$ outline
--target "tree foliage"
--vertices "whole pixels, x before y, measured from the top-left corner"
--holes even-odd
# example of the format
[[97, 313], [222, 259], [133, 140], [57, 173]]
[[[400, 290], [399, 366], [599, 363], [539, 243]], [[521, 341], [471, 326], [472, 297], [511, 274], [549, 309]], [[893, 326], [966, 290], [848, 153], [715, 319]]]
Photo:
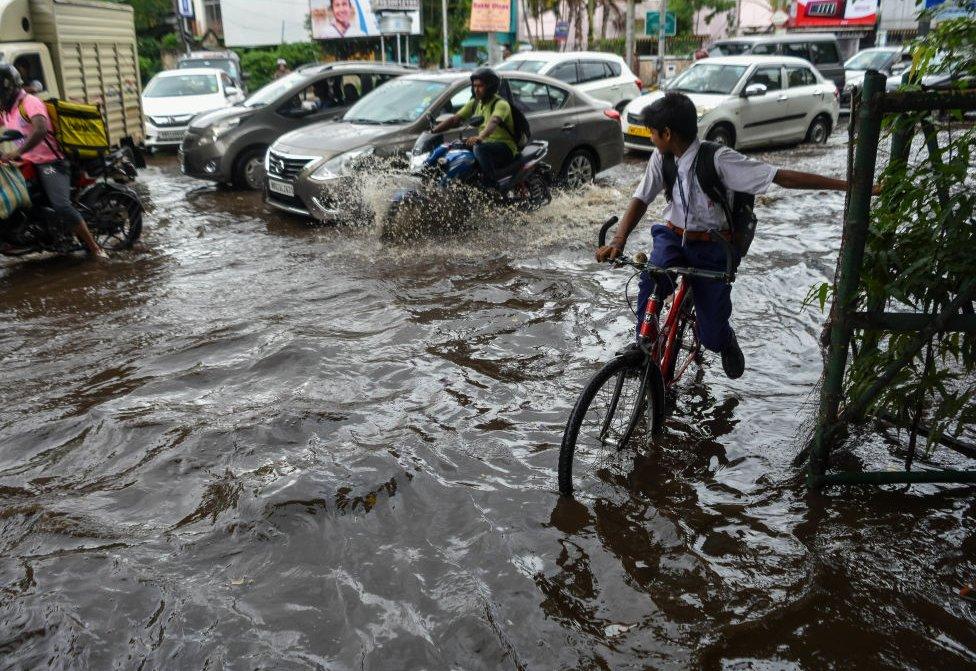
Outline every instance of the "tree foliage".
[[[976, 190], [973, 183], [976, 160], [976, 128], [958, 112], [942, 119], [928, 112], [889, 118], [887, 132], [910, 127], [918, 131], [908, 161], [891, 159], [880, 177], [883, 189], [872, 209], [857, 308], [933, 315], [943, 313], [964, 292], [976, 289]], [[938, 332], [919, 350], [918, 333], [898, 333], [882, 338], [877, 332], [861, 331], [854, 334], [853, 351], [845, 382], [847, 399], [857, 399], [887, 369], [898, 369], [897, 376], [871, 401], [869, 411], [895, 416], [904, 424], [920, 423], [933, 429], [929, 444], [946, 432], [957, 436], [968, 426], [976, 426], [976, 334]], [[913, 67], [908, 81], [923, 82], [926, 75], [952, 74], [956, 86], [972, 86], [976, 79], [976, 19], [962, 18], [940, 23], [928, 36], [914, 44]], [[973, 300], [966, 300], [963, 309], [972, 312]], [[902, 88], [920, 89], [919, 83]]]
[[[431, 66], [443, 65], [443, 56], [442, 5], [440, 0], [423, 0], [421, 14], [424, 19], [423, 24], [423, 32], [420, 38], [420, 50], [422, 63]], [[471, 0], [448, 0], [448, 46], [450, 55], [460, 53], [461, 49], [461, 43], [469, 34], [468, 28], [471, 10]]]

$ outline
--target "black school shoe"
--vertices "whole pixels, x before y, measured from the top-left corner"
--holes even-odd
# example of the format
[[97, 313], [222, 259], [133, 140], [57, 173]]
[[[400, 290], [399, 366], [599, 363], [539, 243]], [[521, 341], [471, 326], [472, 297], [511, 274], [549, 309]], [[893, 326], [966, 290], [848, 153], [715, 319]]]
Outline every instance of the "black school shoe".
[[733, 334], [731, 342], [722, 352], [721, 355], [723, 369], [728, 378], [733, 379], [737, 379], [743, 375], [745, 366], [744, 356], [742, 351], [737, 342], [735, 335]]

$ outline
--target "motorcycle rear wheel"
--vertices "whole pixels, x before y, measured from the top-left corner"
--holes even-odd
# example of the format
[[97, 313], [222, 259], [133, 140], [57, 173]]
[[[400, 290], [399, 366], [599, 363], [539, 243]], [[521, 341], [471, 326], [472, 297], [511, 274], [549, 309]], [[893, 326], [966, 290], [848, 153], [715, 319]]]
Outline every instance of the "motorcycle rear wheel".
[[143, 216], [143, 208], [138, 196], [126, 190], [100, 185], [102, 187], [83, 196], [82, 200], [85, 210], [84, 215], [91, 233], [100, 246], [107, 251], [116, 251], [131, 248], [141, 235]]
[[527, 178], [524, 185], [527, 192], [526, 201], [527, 204], [526, 211], [531, 212], [538, 210], [551, 202], [551, 194], [548, 183], [544, 177], [538, 173], [534, 173]]

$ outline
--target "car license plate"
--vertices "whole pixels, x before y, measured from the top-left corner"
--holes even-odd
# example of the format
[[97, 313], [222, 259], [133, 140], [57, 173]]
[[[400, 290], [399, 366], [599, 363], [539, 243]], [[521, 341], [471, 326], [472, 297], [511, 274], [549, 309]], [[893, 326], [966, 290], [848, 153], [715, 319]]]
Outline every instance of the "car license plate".
[[650, 137], [650, 131], [648, 127], [637, 125], [630, 125], [628, 129], [628, 133], [632, 135], [643, 137]]
[[272, 179], [269, 179], [269, 190], [275, 193], [291, 197], [294, 197], [294, 188], [292, 184]]

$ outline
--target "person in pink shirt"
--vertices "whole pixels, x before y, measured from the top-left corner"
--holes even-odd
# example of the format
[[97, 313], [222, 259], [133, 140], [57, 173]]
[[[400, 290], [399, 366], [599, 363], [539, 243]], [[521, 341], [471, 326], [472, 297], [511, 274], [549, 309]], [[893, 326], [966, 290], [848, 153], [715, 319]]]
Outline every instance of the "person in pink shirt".
[[70, 170], [63, 151], [54, 135], [45, 104], [37, 97], [26, 92], [19, 72], [11, 65], [0, 65], [0, 126], [21, 132], [24, 137], [13, 151], [0, 153], [0, 162], [29, 161], [35, 165], [42, 186], [52, 207], [62, 223], [83, 243], [93, 258], [108, 258], [106, 254], [95, 241], [82, 216], [72, 204], [71, 197]]

